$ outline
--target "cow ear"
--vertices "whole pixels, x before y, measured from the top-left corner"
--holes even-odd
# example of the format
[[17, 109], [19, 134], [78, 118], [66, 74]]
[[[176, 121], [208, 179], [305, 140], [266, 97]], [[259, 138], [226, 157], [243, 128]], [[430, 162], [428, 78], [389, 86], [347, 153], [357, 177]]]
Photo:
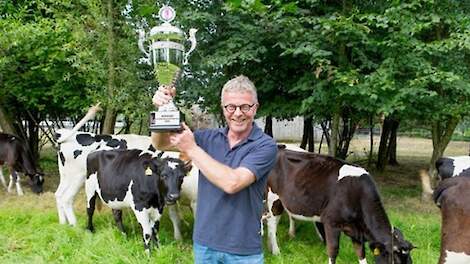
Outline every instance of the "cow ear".
[[143, 166], [145, 173], [146, 176], [151, 176], [153, 173], [152, 163], [146, 160], [143, 162]]
[[372, 252], [375, 257], [382, 255], [383, 251], [384, 251], [385, 247], [384, 245], [378, 242], [371, 242], [369, 245]]

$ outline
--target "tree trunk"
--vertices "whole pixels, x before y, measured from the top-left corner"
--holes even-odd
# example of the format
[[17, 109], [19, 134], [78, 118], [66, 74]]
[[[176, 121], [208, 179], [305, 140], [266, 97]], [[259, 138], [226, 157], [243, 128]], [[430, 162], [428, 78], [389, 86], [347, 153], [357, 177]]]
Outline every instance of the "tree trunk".
[[337, 150], [338, 144], [339, 132], [340, 114], [338, 113], [334, 113], [332, 118], [331, 125], [330, 143], [328, 147], [328, 154], [333, 157], [336, 157]]
[[116, 112], [111, 101], [114, 97], [115, 87], [115, 45], [114, 20], [114, 11], [113, 0], [106, 0], [106, 9], [107, 31], [107, 38], [108, 44], [107, 48], [108, 70], [108, 81], [107, 85], [108, 103], [106, 108], [105, 117], [104, 123], [102, 129], [102, 133], [107, 134], [114, 134], [114, 131], [117, 113]]
[[460, 119], [456, 117], [452, 117], [445, 121], [446, 122], [440, 121], [435, 121], [433, 122], [431, 131], [432, 133], [433, 151], [432, 156], [430, 162], [428, 173], [431, 178], [435, 180], [437, 175], [435, 166], [435, 162], [442, 156], [445, 150], [451, 139], [453, 133], [460, 120]]
[[[313, 118], [311, 117], [304, 117], [303, 128], [303, 132], [302, 141], [300, 146], [302, 149], [306, 149], [310, 152], [314, 152], [314, 137], [313, 122]], [[307, 148], [308, 145], [308, 150]]]
[[[322, 134], [321, 143], [319, 144], [321, 145], [323, 141], [323, 139], [325, 139], [327, 143], [327, 146], [331, 145], [330, 144], [329, 128], [328, 124], [329, 122], [330, 121], [326, 120], [320, 123], [320, 124], [322, 128], [323, 133]], [[320, 146], [319, 151], [318, 153], [320, 153], [321, 149], [321, 146]]]
[[398, 166], [399, 164], [397, 160], [397, 134], [399, 125], [399, 121], [395, 119], [396, 120], [392, 120], [391, 130], [389, 142], [388, 153], [389, 158], [388, 160], [388, 164], [392, 166]]
[[392, 125], [391, 119], [390, 117], [386, 117], [383, 122], [382, 129], [381, 137], [379, 145], [378, 155], [377, 160], [376, 167], [379, 171], [383, 171], [385, 168], [387, 163], [388, 157], [388, 143], [390, 136]]
[[339, 140], [339, 142], [336, 156], [341, 159], [345, 159], [347, 158], [350, 142], [352, 139], [354, 135], [356, 127], [356, 123], [355, 123], [353, 118], [351, 117], [343, 116], [342, 121], [343, 119], [343, 125]]
[[269, 115], [267, 117], [266, 115], [265, 124], [264, 133], [272, 137], [273, 137], [273, 126], [272, 117], [273, 116]]
[[369, 118], [370, 140], [370, 146], [368, 158], [368, 166], [366, 167], [370, 167], [372, 163], [373, 151], [374, 142], [373, 137], [373, 130], [374, 126], [373, 121], [373, 115], [371, 114]]

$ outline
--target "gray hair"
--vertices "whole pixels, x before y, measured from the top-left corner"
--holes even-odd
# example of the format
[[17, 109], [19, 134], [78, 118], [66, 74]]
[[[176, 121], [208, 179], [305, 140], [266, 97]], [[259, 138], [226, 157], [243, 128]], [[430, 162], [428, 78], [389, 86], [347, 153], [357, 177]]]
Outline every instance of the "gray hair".
[[222, 100], [225, 93], [228, 92], [249, 92], [253, 95], [254, 103], [258, 103], [257, 92], [255, 86], [251, 80], [247, 77], [243, 75], [240, 75], [226, 82], [224, 86], [223, 87], [221, 94], [221, 100]]

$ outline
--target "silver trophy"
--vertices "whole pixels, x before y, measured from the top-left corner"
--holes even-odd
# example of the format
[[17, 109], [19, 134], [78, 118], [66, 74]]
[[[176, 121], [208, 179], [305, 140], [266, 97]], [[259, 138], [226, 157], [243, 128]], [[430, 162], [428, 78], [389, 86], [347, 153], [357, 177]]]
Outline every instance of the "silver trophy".
[[[184, 45], [187, 40], [183, 31], [179, 28], [170, 24], [177, 14], [172, 7], [165, 5], [159, 10], [159, 18], [163, 23], [152, 28], [147, 35], [142, 29], [139, 33], [139, 38], [138, 45], [140, 49], [145, 55], [148, 63], [154, 67], [154, 73], [159, 85], [175, 86], [176, 82], [180, 76], [182, 71], [182, 67], [188, 63], [188, 58], [197, 45], [195, 36], [197, 29], [191, 28], [189, 31], [189, 40], [191, 44], [190, 48], [186, 53]], [[163, 132], [176, 131], [181, 129], [181, 113], [171, 100], [169, 103], [158, 108], [158, 110], [150, 113], [150, 130], [156, 132]], [[148, 40], [149, 44], [145, 45]]]

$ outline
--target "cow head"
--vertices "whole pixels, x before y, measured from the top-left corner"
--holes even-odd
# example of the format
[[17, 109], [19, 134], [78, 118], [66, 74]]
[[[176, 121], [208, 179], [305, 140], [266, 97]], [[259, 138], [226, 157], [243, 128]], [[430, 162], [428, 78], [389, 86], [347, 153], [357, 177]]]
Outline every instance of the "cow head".
[[375, 264], [412, 264], [412, 259], [410, 254], [411, 250], [415, 248], [409, 241], [405, 240], [401, 232], [398, 228], [394, 228], [392, 234], [392, 243], [388, 243], [384, 244], [377, 242], [370, 243], [370, 247], [375, 257]]
[[43, 192], [44, 174], [40, 172], [37, 172], [37, 173], [29, 175], [31, 182], [31, 188], [33, 192], [38, 194], [42, 192]]
[[182, 185], [184, 176], [190, 171], [191, 167], [191, 162], [185, 163], [179, 159], [168, 157], [162, 158], [158, 157], [153, 159], [151, 163], [153, 174], [156, 174], [158, 180], [158, 184], [161, 194], [166, 196], [164, 198], [166, 204], [173, 204], [179, 199], [180, 195], [181, 185]]

